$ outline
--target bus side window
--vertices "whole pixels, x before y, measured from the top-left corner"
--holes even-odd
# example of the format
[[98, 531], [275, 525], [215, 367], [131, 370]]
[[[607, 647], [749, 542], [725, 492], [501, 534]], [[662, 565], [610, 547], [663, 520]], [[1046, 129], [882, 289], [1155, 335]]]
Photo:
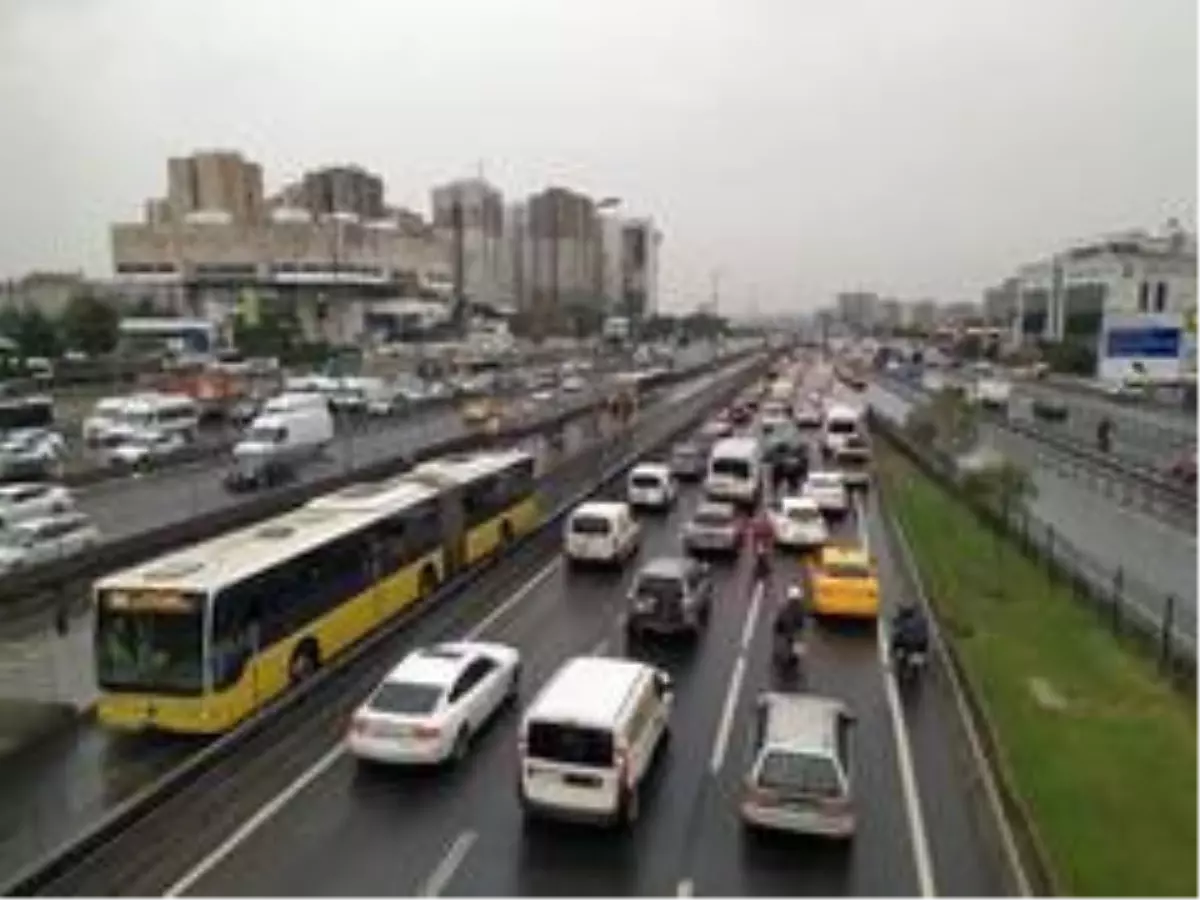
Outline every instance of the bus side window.
[[213, 619], [213, 636], [211, 648], [213, 688], [219, 689], [231, 686], [239, 680], [252, 657], [260, 645], [260, 607], [251, 584], [243, 584], [218, 596]]

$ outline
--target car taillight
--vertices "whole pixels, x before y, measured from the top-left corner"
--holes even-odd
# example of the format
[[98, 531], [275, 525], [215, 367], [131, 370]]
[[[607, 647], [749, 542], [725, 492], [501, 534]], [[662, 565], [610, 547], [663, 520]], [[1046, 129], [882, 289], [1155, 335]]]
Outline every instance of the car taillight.
[[424, 725], [416, 725], [412, 730], [413, 736], [418, 739], [435, 739], [439, 737], [440, 733], [440, 729], [434, 726]]

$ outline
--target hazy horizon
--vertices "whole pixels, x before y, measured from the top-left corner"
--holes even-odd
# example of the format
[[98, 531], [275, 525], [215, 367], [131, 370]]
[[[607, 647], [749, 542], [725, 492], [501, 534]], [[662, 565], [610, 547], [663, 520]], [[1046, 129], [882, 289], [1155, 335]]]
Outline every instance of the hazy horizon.
[[268, 192], [313, 166], [358, 163], [384, 176], [389, 202], [427, 212], [430, 187], [483, 170], [511, 202], [552, 183], [623, 200], [628, 215], [653, 215], [663, 232], [660, 285], [663, 307], [688, 308], [708, 297], [710, 270], [721, 269], [723, 311], [798, 312], [827, 303], [838, 289], [870, 289], [907, 299], [978, 300], [981, 289], [1073, 239], [1130, 227], [1155, 228], [1172, 216], [1194, 225], [1196, 210], [1196, 7], [1186, 0], [1044, 0], [776, 2], [611, 1], [597, 6], [566, 2], [221, 0], [156, 3], [134, 0], [10, 0], [0, 8], [0, 97], [7, 123], [0, 157], [6, 172], [5, 226], [0, 233], [0, 275], [16, 277], [31, 269], [82, 269], [96, 276], [110, 273], [108, 225], [140, 218], [143, 200], [165, 192], [167, 157], [212, 147], [236, 149], [262, 164]]

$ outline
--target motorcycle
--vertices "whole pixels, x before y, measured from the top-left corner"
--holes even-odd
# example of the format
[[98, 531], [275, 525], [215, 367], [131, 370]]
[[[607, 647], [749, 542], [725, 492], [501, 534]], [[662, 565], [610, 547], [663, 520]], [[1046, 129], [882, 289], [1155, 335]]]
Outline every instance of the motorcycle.
[[802, 634], [790, 636], [785, 634], [776, 634], [773, 640], [772, 659], [777, 670], [783, 674], [793, 674], [801, 669], [807, 650], [807, 645]]
[[902, 685], [915, 684], [928, 663], [927, 652], [919, 650], [909, 650], [898, 645], [893, 651], [893, 662], [897, 682]]

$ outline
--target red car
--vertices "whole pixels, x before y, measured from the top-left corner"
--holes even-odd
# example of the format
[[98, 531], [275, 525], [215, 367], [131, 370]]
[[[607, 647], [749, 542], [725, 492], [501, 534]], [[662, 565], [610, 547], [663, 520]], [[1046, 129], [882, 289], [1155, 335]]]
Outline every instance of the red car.
[[1196, 453], [1192, 451], [1172, 462], [1169, 468], [1169, 473], [1171, 477], [1188, 485], [1195, 486], [1197, 477]]

